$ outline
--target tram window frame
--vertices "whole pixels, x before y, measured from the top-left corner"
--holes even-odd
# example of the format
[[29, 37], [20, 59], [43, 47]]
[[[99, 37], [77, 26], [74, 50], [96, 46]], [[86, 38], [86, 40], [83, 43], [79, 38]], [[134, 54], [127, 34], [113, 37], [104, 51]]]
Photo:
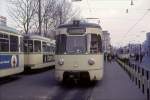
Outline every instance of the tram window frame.
[[[27, 48], [28, 52], [33, 52], [33, 40], [26, 40], [28, 41], [28, 47]], [[30, 47], [29, 45], [30, 43], [31, 45]]]
[[42, 52], [46, 52], [47, 51], [46, 48], [47, 50], [46, 44], [47, 43], [42, 41]]
[[[64, 54], [66, 52], [66, 48], [67, 36], [66, 34], [60, 34], [56, 36], [56, 54]], [[62, 41], [63, 41], [63, 42], [62, 43]]]
[[38, 40], [34, 40], [34, 52], [41, 52], [41, 41]]
[[54, 54], [54, 47], [52, 43], [51, 46], [51, 53]]
[[[49, 44], [48, 46], [48, 42], [44, 42], [43, 40], [42, 45], [42, 52], [50, 52], [50, 48], [49, 50], [50, 46]], [[45, 50], [44, 48], [45, 45]]]
[[[9, 52], [9, 43], [10, 39], [9, 41], [9, 35], [2, 33], [0, 33], [0, 52]], [[3, 42], [4, 41], [6, 42]], [[4, 45], [3, 46], [3, 44], [4, 44]]]
[[54, 54], [55, 52], [55, 48], [53, 44], [51, 44], [51, 53]]
[[19, 52], [19, 40], [18, 36], [12, 35], [10, 35], [10, 52]]
[[26, 52], [27, 54], [28, 50], [28, 40], [24, 39], [23, 42], [23, 48], [24, 52]]
[[52, 49], [50, 49], [51, 45], [47, 45], [47, 52], [51, 52], [50, 53], [52, 52], [50, 50]]
[[66, 49], [66, 53], [69, 54], [83, 54], [87, 52], [87, 38], [86, 37], [88, 36], [84, 35], [69, 35], [68, 37], [67, 35]]
[[24, 42], [23, 37], [20, 37], [20, 52], [24, 52]]
[[[102, 40], [101, 40], [101, 36], [99, 34], [91, 34], [90, 51], [91, 54], [98, 53], [102, 52]], [[96, 45], [94, 48], [93, 43], [95, 43], [94, 45]], [[95, 39], [92, 39], [92, 38], [95, 38]], [[97, 39], [96, 41], [95, 39]], [[92, 42], [94, 42], [92, 43]], [[94, 40], [94, 41], [93, 40]], [[96, 42], [96, 43], [95, 42]], [[92, 47], [93, 46], [93, 47]], [[92, 49], [93, 49], [93, 50]], [[95, 50], [94, 50], [95, 49]]]

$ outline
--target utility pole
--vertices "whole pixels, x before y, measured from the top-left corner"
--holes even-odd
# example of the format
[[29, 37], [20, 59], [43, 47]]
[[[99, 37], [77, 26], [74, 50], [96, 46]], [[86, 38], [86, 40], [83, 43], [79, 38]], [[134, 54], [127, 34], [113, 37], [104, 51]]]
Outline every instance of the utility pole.
[[139, 44], [139, 63], [141, 63], [141, 44]]
[[39, 4], [38, 14], [39, 22], [39, 35], [42, 35], [41, 30], [41, 23], [42, 25], [41, 18], [41, 0], [38, 0]]

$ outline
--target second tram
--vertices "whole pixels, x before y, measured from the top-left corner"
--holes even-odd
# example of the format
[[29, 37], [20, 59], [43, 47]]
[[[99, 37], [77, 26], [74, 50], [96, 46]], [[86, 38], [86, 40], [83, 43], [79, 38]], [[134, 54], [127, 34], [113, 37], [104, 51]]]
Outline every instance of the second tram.
[[55, 41], [48, 38], [43, 37], [35, 35], [31, 35], [33, 36], [25, 36], [24, 39], [24, 51], [25, 55], [24, 53], [25, 58], [24, 56], [25, 69], [38, 69], [50, 66], [54, 66], [55, 64], [54, 53], [55, 55]]
[[102, 79], [104, 70], [103, 61], [102, 43], [101, 36], [102, 32], [102, 28], [98, 24], [82, 22], [80, 21], [73, 21], [73, 23], [69, 24], [60, 25], [58, 28], [56, 38], [56, 51], [55, 58], [56, 62], [55, 71], [55, 76], [58, 81], [64, 81], [72, 79], [75, 80], [90, 80], [88, 81], [100, 80]]

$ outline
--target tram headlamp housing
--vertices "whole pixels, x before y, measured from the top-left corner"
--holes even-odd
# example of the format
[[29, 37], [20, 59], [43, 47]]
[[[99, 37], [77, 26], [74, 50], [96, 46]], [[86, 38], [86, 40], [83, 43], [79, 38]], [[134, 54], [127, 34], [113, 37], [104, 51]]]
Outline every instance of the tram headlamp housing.
[[63, 65], [64, 63], [64, 59], [60, 58], [62, 59], [59, 59], [58, 63], [59, 65]]
[[95, 64], [95, 60], [92, 58], [91, 57], [88, 61], [89, 66], [90, 65], [94, 65]]

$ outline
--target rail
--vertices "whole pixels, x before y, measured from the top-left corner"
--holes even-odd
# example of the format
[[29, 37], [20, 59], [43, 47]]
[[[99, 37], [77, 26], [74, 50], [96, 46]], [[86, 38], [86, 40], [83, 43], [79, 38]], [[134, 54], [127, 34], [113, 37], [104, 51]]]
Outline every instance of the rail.
[[150, 70], [142, 67], [138, 65], [132, 63], [126, 60], [117, 59], [117, 61], [120, 65], [125, 71], [128, 75], [132, 81], [133, 83], [134, 81], [135, 85], [137, 85], [140, 90], [141, 90], [143, 94], [147, 96], [147, 100], [150, 100]]

